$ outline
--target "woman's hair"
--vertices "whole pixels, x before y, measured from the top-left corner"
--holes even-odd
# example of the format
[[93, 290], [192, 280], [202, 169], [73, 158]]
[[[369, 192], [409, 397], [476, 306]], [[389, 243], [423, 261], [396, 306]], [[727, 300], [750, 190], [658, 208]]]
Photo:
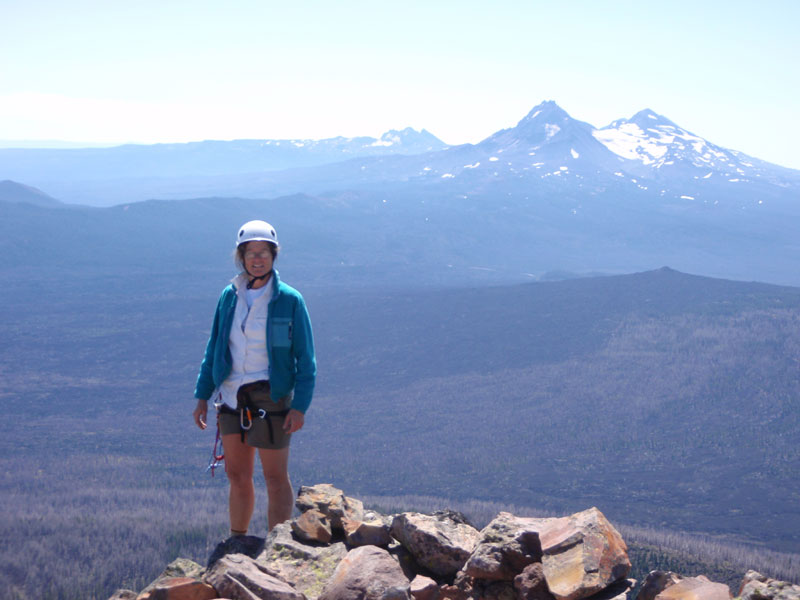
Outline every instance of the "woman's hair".
[[[237, 246], [233, 253], [233, 258], [236, 265], [240, 270], [244, 270], [244, 255], [246, 251], [246, 248], [249, 243], [248, 241]], [[268, 242], [269, 249], [271, 250], [273, 262], [276, 260], [280, 249], [278, 245]]]

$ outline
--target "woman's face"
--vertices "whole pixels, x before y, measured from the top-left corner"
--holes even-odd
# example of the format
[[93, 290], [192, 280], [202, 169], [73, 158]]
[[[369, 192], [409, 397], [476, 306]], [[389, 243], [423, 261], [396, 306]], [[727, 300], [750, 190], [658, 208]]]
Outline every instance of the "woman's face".
[[260, 277], [270, 272], [273, 267], [273, 258], [269, 242], [261, 241], [246, 242], [244, 250], [244, 264], [248, 273], [253, 277]]

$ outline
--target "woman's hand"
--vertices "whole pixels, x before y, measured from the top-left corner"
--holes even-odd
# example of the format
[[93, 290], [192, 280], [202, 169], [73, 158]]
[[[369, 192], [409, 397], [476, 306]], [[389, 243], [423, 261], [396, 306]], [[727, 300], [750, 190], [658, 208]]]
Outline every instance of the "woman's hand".
[[297, 410], [291, 408], [284, 421], [283, 426], [284, 431], [290, 434], [300, 430], [304, 424], [304, 414]]
[[201, 430], [205, 430], [207, 427], [207, 418], [208, 408], [206, 400], [198, 399], [196, 407], [193, 413], [194, 420], [197, 425]]

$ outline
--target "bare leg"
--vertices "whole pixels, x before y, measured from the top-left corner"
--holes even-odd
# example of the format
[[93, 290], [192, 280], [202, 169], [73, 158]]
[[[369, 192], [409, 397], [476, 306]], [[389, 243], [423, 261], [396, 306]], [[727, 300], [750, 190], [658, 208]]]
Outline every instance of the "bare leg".
[[241, 442], [241, 435], [236, 433], [222, 436], [225, 459], [225, 470], [230, 483], [229, 500], [230, 526], [232, 531], [241, 532], [247, 532], [254, 508], [255, 495], [254, 491], [253, 476], [255, 457], [255, 449]]
[[288, 472], [289, 447], [281, 449], [258, 449], [268, 493], [268, 527], [270, 531], [274, 526], [291, 518], [294, 494]]

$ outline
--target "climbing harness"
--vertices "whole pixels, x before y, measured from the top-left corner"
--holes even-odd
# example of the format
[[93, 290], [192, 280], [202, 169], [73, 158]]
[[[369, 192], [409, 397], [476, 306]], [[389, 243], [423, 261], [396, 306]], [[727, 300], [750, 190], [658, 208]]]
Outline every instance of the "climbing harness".
[[[206, 471], [210, 471], [213, 478], [215, 468], [221, 467], [224, 459], [224, 445], [222, 441], [220, 426], [220, 414], [227, 414], [238, 416], [241, 443], [245, 443], [246, 433], [251, 430], [256, 418], [263, 420], [267, 426], [270, 444], [275, 444], [275, 435], [272, 418], [285, 418], [290, 412], [289, 408], [281, 410], [267, 410], [255, 407], [249, 397], [249, 389], [246, 393], [238, 394], [238, 408], [234, 409], [224, 403], [217, 405], [217, 431], [211, 458]], [[265, 387], [267, 394], [269, 390], [268, 382], [253, 382], [258, 383]], [[245, 385], [240, 391], [245, 392]]]
[[282, 410], [278, 411], [266, 411], [262, 409], [259, 409], [258, 414], [259, 418], [265, 421], [268, 427], [269, 436], [271, 444], [274, 444], [274, 432], [272, 422], [270, 416], [276, 416], [285, 418], [289, 413], [289, 409]]
[[[240, 432], [242, 444], [245, 442], [245, 434], [252, 428], [254, 415], [248, 406], [237, 409], [233, 409], [223, 404], [218, 410], [222, 413], [233, 414], [239, 416]], [[291, 410], [289, 409], [271, 411], [253, 408], [257, 411], [255, 417], [261, 419], [266, 423], [268, 430], [270, 443], [275, 444], [274, 430], [271, 417], [276, 417], [285, 418]]]

